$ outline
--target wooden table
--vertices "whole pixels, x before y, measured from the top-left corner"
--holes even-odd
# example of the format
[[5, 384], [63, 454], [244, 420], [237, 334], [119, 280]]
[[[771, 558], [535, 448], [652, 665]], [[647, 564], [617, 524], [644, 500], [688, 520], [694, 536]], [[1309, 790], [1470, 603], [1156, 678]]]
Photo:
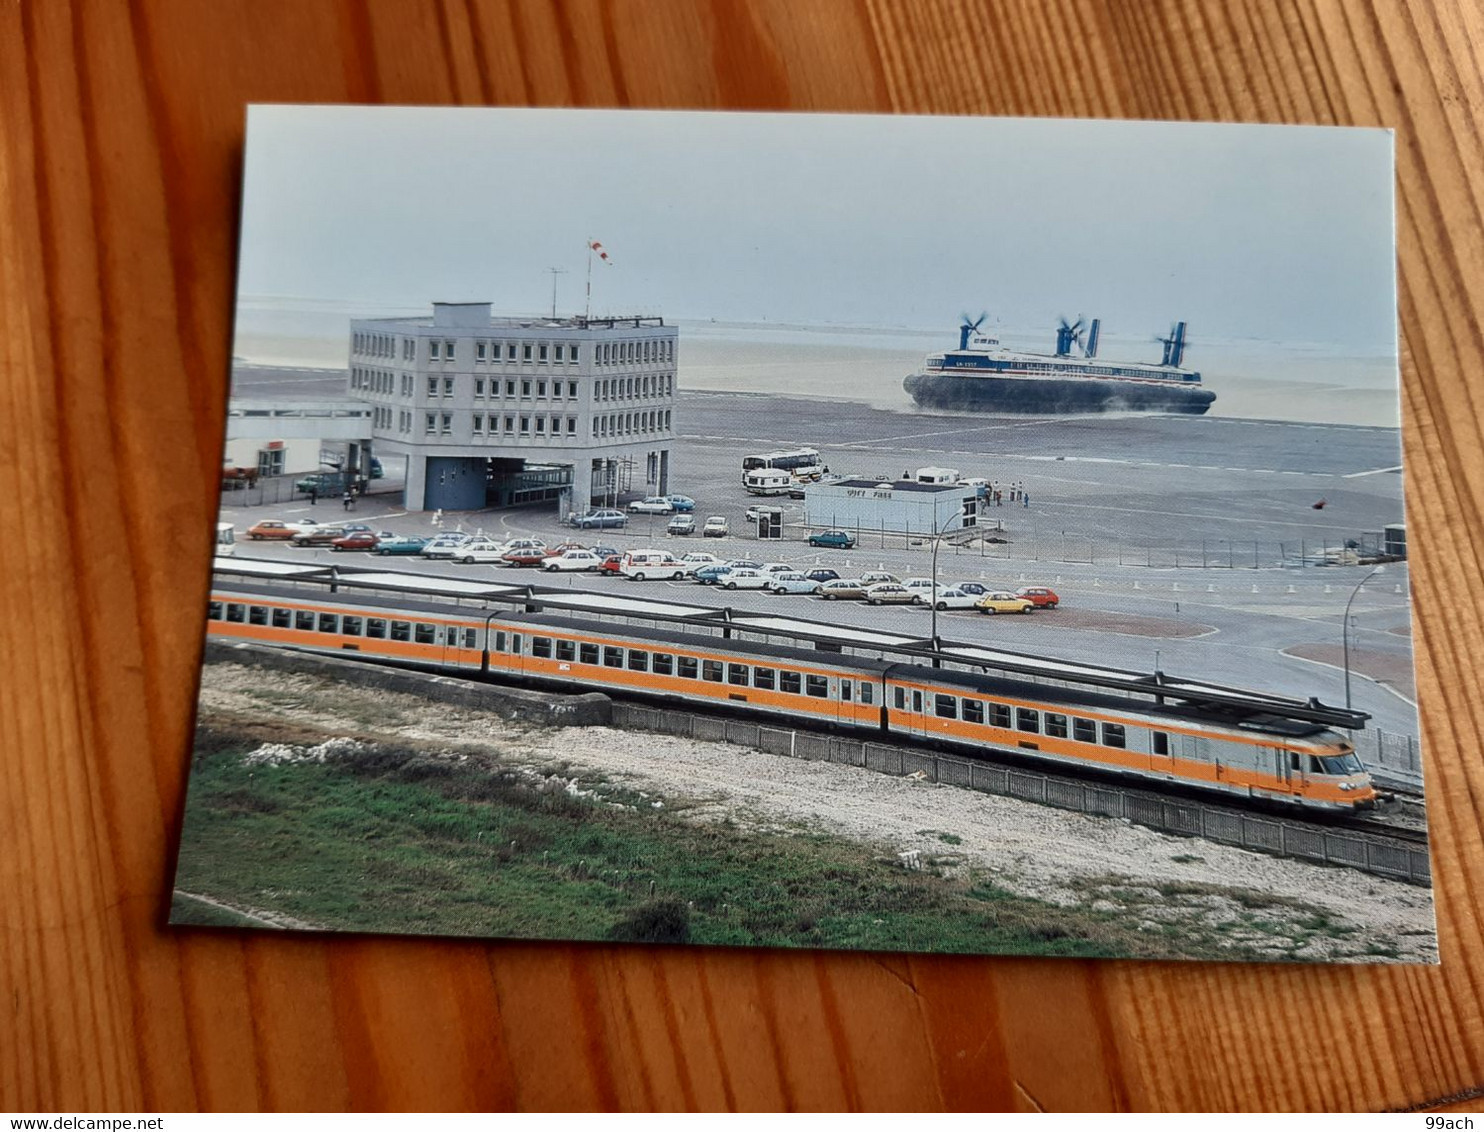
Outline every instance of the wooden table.
[[[0, 529], [5, 532], [0, 622], [0, 1108], [56, 1110], [445, 1107], [1372, 1108], [1474, 1102], [1484, 1081], [1481, 809], [1484, 805], [1481, 556], [1484, 265], [1481, 11], [1425, 2], [948, 3], [594, 0], [261, 2], [8, 0], [0, 6]], [[1397, 130], [1405, 427], [1418, 646], [1444, 965], [1439, 969], [1277, 968], [316, 939], [166, 930], [163, 924], [183, 794], [209, 530], [222, 445], [245, 103], [259, 101], [676, 107], [1157, 118], [1383, 125]]]

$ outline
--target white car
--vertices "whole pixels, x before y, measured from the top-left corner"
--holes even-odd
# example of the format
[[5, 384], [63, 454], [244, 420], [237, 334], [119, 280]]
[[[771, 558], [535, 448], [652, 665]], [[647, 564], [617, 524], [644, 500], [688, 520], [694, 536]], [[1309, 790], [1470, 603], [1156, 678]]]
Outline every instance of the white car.
[[442, 533], [437, 535], [425, 544], [420, 553], [423, 557], [434, 558], [447, 558], [451, 559], [457, 556], [457, 551], [467, 543], [473, 541], [473, 535], [458, 533]]
[[720, 580], [721, 587], [729, 590], [748, 589], [766, 589], [772, 580], [771, 576], [754, 569], [737, 568], [728, 571]]
[[775, 563], [767, 563], [760, 568], [763, 573], [773, 575], [784, 573], [796, 572], [796, 567], [787, 563]]
[[728, 533], [728, 523], [726, 518], [722, 516], [711, 516], [706, 521], [702, 530], [703, 537], [726, 537]]
[[693, 576], [695, 571], [705, 566], [720, 564], [721, 560], [715, 556], [704, 552], [688, 553], [681, 557], [680, 561], [684, 566], [686, 576]]
[[476, 537], [466, 541], [454, 548], [450, 554], [444, 555], [440, 553], [437, 557], [449, 557], [453, 560], [465, 564], [499, 562], [509, 548], [506, 544], [487, 537]]
[[629, 505], [628, 510], [633, 513], [668, 514], [674, 512], [676, 506], [669, 498], [656, 496], [633, 502]]
[[752, 523], [757, 522], [763, 510], [763, 505], [752, 505], [747, 508], [745, 512], [745, 518], [747, 522]]
[[592, 551], [584, 549], [573, 549], [565, 552], [559, 557], [546, 560], [541, 567], [547, 572], [596, 570], [604, 560]]
[[902, 581], [900, 584], [916, 593], [922, 594], [924, 598], [934, 589], [934, 584], [931, 578], [909, 578]]
[[820, 589], [820, 583], [796, 571], [773, 573], [769, 579], [767, 589], [776, 594], [817, 594]]
[[956, 586], [940, 587], [934, 598], [930, 599], [927, 592], [918, 592], [917, 602], [925, 606], [935, 606], [938, 610], [957, 609], [973, 609], [982, 595], [964, 590]]
[[910, 604], [916, 601], [915, 594], [904, 586], [896, 583], [878, 583], [869, 586], [865, 591], [864, 600], [870, 605], [895, 604]]

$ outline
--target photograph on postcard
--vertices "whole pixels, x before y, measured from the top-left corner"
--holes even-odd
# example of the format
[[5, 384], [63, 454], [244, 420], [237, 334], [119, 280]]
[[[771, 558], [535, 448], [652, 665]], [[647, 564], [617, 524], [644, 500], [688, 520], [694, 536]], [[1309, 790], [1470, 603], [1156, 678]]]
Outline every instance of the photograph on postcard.
[[1393, 228], [1393, 137], [1385, 130], [1129, 122], [807, 115], [264, 106], [249, 109], [229, 407], [198, 713], [171, 918], [178, 925], [530, 939], [1124, 958], [1373, 963], [1437, 963], [1414, 665], [1403, 487]]

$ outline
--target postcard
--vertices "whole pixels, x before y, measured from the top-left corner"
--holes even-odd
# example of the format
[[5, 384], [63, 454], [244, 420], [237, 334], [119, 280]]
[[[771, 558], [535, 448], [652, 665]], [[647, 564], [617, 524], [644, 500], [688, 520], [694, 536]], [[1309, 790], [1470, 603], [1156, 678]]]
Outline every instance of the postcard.
[[1121, 958], [1372, 963], [1436, 963], [1401, 464], [1391, 133], [1364, 129], [925, 117], [261, 106], [250, 109], [230, 399], [197, 726], [171, 918], [175, 925], [549, 940]]

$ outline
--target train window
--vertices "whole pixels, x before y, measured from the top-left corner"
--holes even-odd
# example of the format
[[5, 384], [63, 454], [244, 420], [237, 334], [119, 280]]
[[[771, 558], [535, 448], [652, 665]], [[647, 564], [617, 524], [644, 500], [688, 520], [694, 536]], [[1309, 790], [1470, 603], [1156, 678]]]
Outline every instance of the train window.
[[826, 697], [828, 693], [828, 678], [812, 674], [806, 676], [806, 694], [815, 697]]
[[208, 620], [222, 620], [223, 616], [223, 603], [216, 601], [212, 601], [208, 603]]
[[230, 622], [243, 622], [245, 619], [245, 605], [240, 603], [228, 603], [226, 608], [227, 612], [227, 620]]
[[1044, 733], [1053, 737], [1064, 738], [1068, 737], [1068, 717], [1062, 714], [1046, 712], [1044, 722]]
[[411, 638], [412, 626], [410, 622], [400, 621], [391, 621], [390, 637], [393, 641], [408, 642]]
[[316, 618], [313, 611], [303, 610], [299, 610], [295, 612], [295, 629], [302, 631], [313, 631], [316, 623]]
[[687, 656], [677, 656], [677, 675], [682, 678], [695, 680], [698, 676], [698, 662], [695, 658]]
[[924, 709], [923, 693], [919, 690], [914, 689], [912, 692], [912, 710], [916, 713], [922, 713]]
[[599, 645], [582, 642], [579, 646], [579, 655], [580, 663], [591, 665], [595, 665], [599, 664]]
[[984, 722], [983, 702], [977, 700], [965, 698], [962, 705], [962, 717], [965, 722], [980, 724]]
[[346, 615], [342, 617], [341, 633], [345, 635], [358, 636], [362, 635], [363, 623], [363, 619], [358, 616]]
[[704, 660], [702, 663], [702, 676], [703, 680], [714, 682], [721, 682], [723, 678], [723, 666], [721, 662], [710, 660]]
[[991, 722], [992, 726], [1007, 729], [1011, 727], [1011, 715], [1010, 708], [1006, 705], [995, 703], [989, 704]]
[[844, 702], [851, 702], [852, 698], [852, 681], [842, 679], [840, 683], [840, 699]]
[[265, 607], [253, 605], [249, 607], [248, 614], [248, 623], [255, 625], [267, 625], [269, 610]]
[[957, 719], [957, 697], [949, 695], [937, 694], [935, 698], [935, 713], [939, 718]]
[[648, 671], [649, 654], [644, 651], [631, 649], [628, 653], [628, 667], [630, 670], [643, 672]]
[[906, 704], [905, 689], [899, 686], [893, 688], [894, 698], [894, 706], [898, 709], [904, 709]]
[[522, 639], [521, 634], [516, 633], [511, 635], [511, 640], [510, 651], [518, 655], [522, 650]]
[[624, 651], [622, 648], [610, 646], [603, 647], [603, 662], [604, 666], [612, 668], [619, 668], [623, 667]]
[[380, 618], [367, 618], [366, 627], [366, 636], [369, 638], [385, 638], [387, 634], [387, 621]]
[[555, 643], [555, 655], [558, 660], [570, 662], [576, 660], [576, 644], [573, 640], [559, 639]]
[[1125, 729], [1123, 725], [1111, 723], [1102, 723], [1102, 734], [1103, 744], [1108, 747], [1125, 748], [1126, 744]]
[[338, 630], [338, 616], [333, 614], [321, 613], [318, 617], [318, 630], [323, 633], [336, 633]]
[[652, 660], [652, 670], [655, 674], [669, 676], [673, 674], [674, 664], [674, 657], [669, 654], [655, 653]]
[[1310, 755], [1306, 755], [1305, 758], [1309, 774], [1317, 774], [1322, 773], [1322, 767], [1317, 757]]
[[802, 688], [801, 674], [795, 672], [782, 670], [779, 677], [781, 691], [790, 694], [801, 694]]
[[1017, 730], [1028, 732], [1039, 732], [1040, 728], [1039, 712], [1033, 709], [1019, 708], [1017, 712]]
[[506, 649], [507, 635], [504, 631], [495, 633], [495, 651], [503, 651]]
[[278, 628], [289, 628], [291, 624], [291, 611], [287, 609], [276, 608], [271, 611], [271, 619], [273, 627]]
[[1074, 739], [1080, 742], [1093, 743], [1097, 741], [1095, 723], [1091, 720], [1078, 717], [1072, 717]]
[[868, 705], [873, 702], [873, 689], [871, 684], [862, 682], [859, 687], [860, 691], [860, 702]]
[[471, 628], [465, 628], [462, 630], [463, 644], [463, 648], [468, 649], [472, 649], [476, 647], [477, 638], [476, 631]]
[[539, 637], [532, 637], [532, 655], [536, 657], [549, 659], [552, 655], [553, 651], [553, 642], [551, 638]]
[[739, 686], [747, 686], [749, 682], [749, 666], [744, 664], [734, 664], [728, 664], [728, 683]]
[[1170, 754], [1168, 733], [1156, 730], [1152, 732], [1152, 751], [1154, 755], [1161, 756], [1167, 756]]
[[1320, 761], [1325, 773], [1337, 775], [1356, 774], [1363, 773], [1364, 767], [1359, 758], [1353, 752], [1337, 756], [1321, 757]]
[[756, 688], [771, 690], [775, 688], [776, 678], [776, 671], [770, 668], [758, 667], [753, 670], [753, 683]]
[[436, 644], [437, 634], [436, 626], [425, 623], [416, 623], [413, 627], [414, 639], [417, 644]]

